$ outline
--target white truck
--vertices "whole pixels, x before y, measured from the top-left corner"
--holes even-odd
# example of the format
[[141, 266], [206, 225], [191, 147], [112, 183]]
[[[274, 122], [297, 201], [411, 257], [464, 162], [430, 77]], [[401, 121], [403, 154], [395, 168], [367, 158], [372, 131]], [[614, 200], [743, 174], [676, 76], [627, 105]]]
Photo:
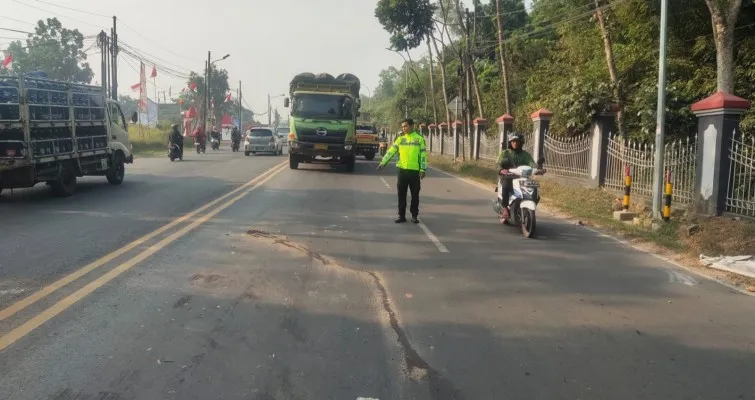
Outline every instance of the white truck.
[[62, 197], [70, 196], [75, 192], [77, 177], [88, 176], [105, 176], [109, 183], [115, 185], [121, 184], [125, 175], [125, 164], [133, 162], [126, 121], [120, 107], [116, 101], [107, 99], [101, 87], [30, 77], [6, 76], [0, 78], [0, 190], [31, 187], [40, 182], [45, 182], [51, 187], [53, 194]]

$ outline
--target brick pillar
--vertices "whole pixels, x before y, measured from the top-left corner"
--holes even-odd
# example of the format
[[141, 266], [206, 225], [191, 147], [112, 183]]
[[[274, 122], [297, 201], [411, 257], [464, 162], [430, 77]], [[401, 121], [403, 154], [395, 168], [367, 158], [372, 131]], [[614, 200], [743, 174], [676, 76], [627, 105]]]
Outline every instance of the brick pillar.
[[436, 123], [432, 123], [428, 125], [429, 135], [429, 137], [426, 144], [427, 150], [428, 153], [432, 153], [433, 145], [433, 141], [435, 137], [437, 130], [437, 125]]
[[448, 149], [445, 148], [445, 142], [444, 138], [448, 135], [449, 135], [449, 125], [447, 122], [443, 122], [437, 126], [439, 127], [440, 153], [441, 155], [445, 155], [448, 153]]
[[504, 114], [496, 119], [499, 127], [500, 145], [501, 150], [506, 149], [507, 138], [510, 133], [514, 131], [514, 117], [508, 114]]
[[610, 134], [613, 133], [616, 127], [616, 117], [619, 109], [617, 105], [613, 104], [605, 108], [606, 110], [595, 115], [593, 119], [591, 133], [592, 134], [589, 170], [589, 182], [590, 186], [599, 187], [604, 184], [607, 170], [607, 151]]
[[531, 114], [531, 118], [533, 122], [533, 132], [532, 136], [533, 144], [533, 157], [537, 160], [544, 157], [545, 134], [549, 129], [550, 121], [553, 115], [553, 113], [548, 110], [543, 108]]
[[481, 137], [485, 132], [488, 126], [488, 122], [483, 118], [477, 118], [473, 121], [474, 127], [474, 144], [472, 156], [473, 160], [479, 160], [480, 150]]
[[460, 137], [463, 133], [463, 121], [455, 120], [452, 125], [453, 141], [453, 155], [454, 159], [459, 158], [460, 154]]
[[729, 179], [730, 167], [730, 161], [729, 154], [734, 132], [738, 129], [742, 114], [750, 108], [751, 104], [748, 100], [730, 94], [718, 92], [713, 95], [692, 105], [691, 110], [698, 118], [697, 160], [696, 164], [695, 207], [697, 212], [708, 215], [721, 215], [725, 210]]

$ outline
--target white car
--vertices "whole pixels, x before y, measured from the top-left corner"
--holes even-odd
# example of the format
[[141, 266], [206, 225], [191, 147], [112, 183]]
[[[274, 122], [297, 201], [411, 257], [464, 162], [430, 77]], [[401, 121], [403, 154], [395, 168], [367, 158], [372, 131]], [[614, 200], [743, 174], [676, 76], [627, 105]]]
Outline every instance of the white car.
[[282, 146], [287, 146], [288, 144], [288, 136], [290, 132], [290, 128], [287, 126], [281, 126], [276, 129], [277, 134], [282, 144]]
[[272, 128], [266, 127], [255, 127], [246, 132], [244, 143], [244, 152], [245, 156], [258, 153], [270, 153], [274, 155], [279, 155], [283, 154], [283, 149], [282, 142]]

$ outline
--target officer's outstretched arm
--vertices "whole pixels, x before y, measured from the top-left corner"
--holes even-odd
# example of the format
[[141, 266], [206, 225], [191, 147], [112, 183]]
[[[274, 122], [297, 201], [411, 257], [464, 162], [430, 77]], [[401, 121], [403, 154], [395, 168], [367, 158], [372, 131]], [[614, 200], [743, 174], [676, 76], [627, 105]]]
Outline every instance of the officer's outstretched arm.
[[399, 139], [397, 138], [394, 142], [394, 143], [382, 159], [379, 165], [381, 167], [386, 165], [394, 156], [397, 153], [398, 149], [398, 145]]

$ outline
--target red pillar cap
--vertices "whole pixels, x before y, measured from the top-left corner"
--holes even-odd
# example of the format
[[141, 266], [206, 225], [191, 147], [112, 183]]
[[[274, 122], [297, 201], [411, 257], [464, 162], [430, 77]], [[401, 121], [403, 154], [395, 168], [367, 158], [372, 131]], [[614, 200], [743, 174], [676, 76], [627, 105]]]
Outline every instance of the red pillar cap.
[[731, 94], [719, 91], [704, 99], [695, 103], [691, 107], [691, 111], [696, 112], [700, 112], [718, 109], [727, 109], [748, 110], [751, 106], [751, 102], [743, 98], [741, 98]]
[[483, 125], [487, 124], [487, 120], [483, 118], [479, 117], [473, 120], [473, 124], [476, 125]]
[[463, 125], [463, 122], [459, 120], [457, 120], [452, 123], [452, 125], [455, 127], [461, 125]]
[[537, 111], [531, 114], [531, 118], [533, 119], [544, 118], [548, 118], [553, 116], [553, 113], [545, 108], [542, 108]]
[[428, 129], [429, 128], [431, 129], [436, 127], [437, 125], [436, 123], [432, 123], [428, 125]]
[[448, 126], [448, 123], [447, 122], [443, 122], [438, 125], [439, 127], [443, 127]]
[[496, 121], [499, 124], [504, 122], [505, 121], [513, 121], [514, 119], [515, 118], [511, 115], [507, 113], [497, 118]]

